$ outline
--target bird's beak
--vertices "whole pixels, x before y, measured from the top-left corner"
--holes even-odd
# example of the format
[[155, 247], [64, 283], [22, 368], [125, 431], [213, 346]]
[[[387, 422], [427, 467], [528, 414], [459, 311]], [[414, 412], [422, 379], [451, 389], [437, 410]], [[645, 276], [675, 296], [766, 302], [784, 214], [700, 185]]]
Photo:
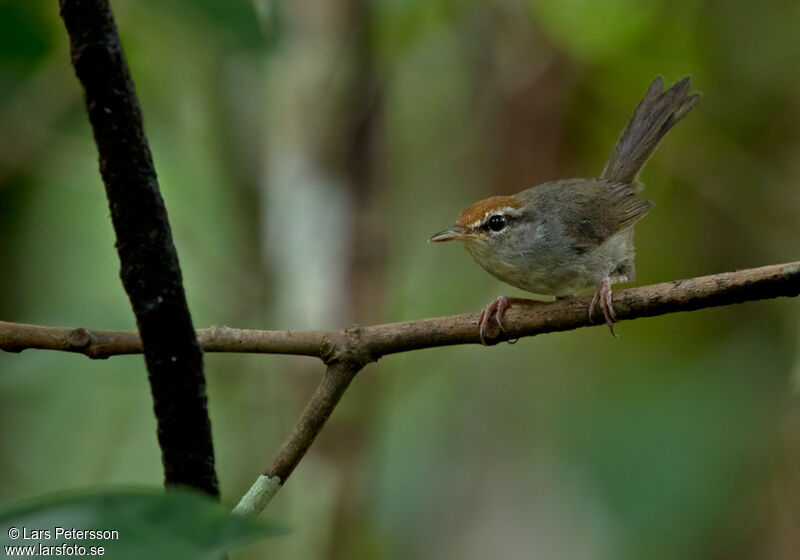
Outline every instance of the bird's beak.
[[460, 226], [454, 226], [454, 227], [437, 233], [429, 238], [427, 242], [442, 242], [454, 240], [461, 240], [466, 238], [469, 234], [467, 230]]

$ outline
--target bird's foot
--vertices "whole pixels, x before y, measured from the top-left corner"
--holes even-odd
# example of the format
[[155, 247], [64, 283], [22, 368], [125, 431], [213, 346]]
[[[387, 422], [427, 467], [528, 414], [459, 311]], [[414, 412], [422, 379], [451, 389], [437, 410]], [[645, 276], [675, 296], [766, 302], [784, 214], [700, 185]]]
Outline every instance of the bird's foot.
[[505, 334], [505, 328], [503, 320], [506, 311], [513, 305], [527, 305], [541, 303], [543, 302], [524, 298], [510, 298], [502, 295], [485, 306], [478, 318], [479, 334], [480, 340], [483, 345], [486, 345], [486, 337], [492, 315], [494, 316], [500, 331]]
[[618, 337], [614, 330], [614, 325], [616, 317], [613, 305], [611, 287], [611, 278], [605, 277], [599, 282], [589, 307], [589, 322], [593, 322], [595, 308], [599, 306], [606, 323], [614, 337]]

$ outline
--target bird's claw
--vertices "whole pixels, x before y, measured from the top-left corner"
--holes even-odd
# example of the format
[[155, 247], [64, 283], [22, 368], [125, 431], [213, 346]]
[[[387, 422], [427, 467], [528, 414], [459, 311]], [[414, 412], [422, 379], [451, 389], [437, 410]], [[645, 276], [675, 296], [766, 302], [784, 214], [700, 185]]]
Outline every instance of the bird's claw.
[[503, 323], [503, 318], [506, 311], [512, 305], [506, 296], [501, 295], [484, 307], [478, 319], [479, 333], [481, 344], [486, 345], [486, 337], [487, 331], [491, 317], [494, 315], [500, 331], [505, 334], [505, 327]]
[[589, 309], [589, 322], [593, 322], [595, 308], [599, 307], [608, 326], [612, 335], [618, 337], [614, 330], [614, 324], [616, 320], [616, 316], [613, 305], [610, 278], [606, 277], [599, 282], [590, 304]]
[[[479, 334], [480, 342], [486, 346], [486, 336], [492, 315], [494, 315], [500, 332], [504, 334], [507, 332], [503, 321], [506, 311], [515, 304], [520, 305], [530, 305], [540, 303], [540, 301], [521, 298], [510, 298], [502, 295], [485, 306], [478, 318]], [[508, 340], [511, 344], [515, 343], [518, 339]]]

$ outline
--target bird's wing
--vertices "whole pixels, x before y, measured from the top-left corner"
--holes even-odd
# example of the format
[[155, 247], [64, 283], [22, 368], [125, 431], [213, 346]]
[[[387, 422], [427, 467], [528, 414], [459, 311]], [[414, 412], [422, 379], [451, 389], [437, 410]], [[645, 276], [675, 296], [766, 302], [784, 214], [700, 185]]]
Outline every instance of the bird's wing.
[[574, 248], [586, 250], [598, 246], [614, 235], [630, 227], [647, 214], [653, 204], [637, 195], [632, 185], [602, 180], [586, 180], [565, 185], [559, 197], [564, 218], [563, 223], [567, 236], [574, 240]]

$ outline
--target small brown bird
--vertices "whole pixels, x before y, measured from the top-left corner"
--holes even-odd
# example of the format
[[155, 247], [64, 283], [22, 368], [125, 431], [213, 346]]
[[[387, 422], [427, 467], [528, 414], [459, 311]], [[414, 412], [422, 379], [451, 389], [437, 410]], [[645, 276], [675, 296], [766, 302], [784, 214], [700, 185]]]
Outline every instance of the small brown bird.
[[[689, 77], [684, 78], [665, 91], [661, 77], [654, 80], [636, 109], [602, 173], [596, 179], [578, 178], [548, 182], [509, 196], [494, 196], [473, 204], [461, 212], [454, 226], [430, 237], [431, 242], [459, 240], [478, 264], [498, 279], [532, 293], [562, 297], [571, 296], [588, 287], [596, 287], [589, 309], [590, 321], [598, 306], [612, 332], [615, 316], [611, 296], [611, 284], [631, 281], [635, 278], [633, 225], [648, 213], [653, 204], [638, 195], [637, 175], [661, 139], [699, 100], [700, 94], [688, 95]], [[534, 300], [501, 296], [484, 308], [478, 320], [480, 339], [484, 343], [490, 318], [494, 315], [502, 332], [504, 312], [513, 304], [533, 304]]]

